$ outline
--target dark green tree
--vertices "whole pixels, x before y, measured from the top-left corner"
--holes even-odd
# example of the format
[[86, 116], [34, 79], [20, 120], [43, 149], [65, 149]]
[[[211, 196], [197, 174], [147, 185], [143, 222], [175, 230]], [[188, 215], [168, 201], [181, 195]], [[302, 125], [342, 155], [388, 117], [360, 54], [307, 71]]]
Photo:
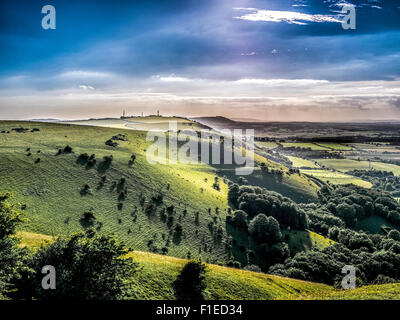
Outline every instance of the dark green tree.
[[[86, 300], [111, 300], [120, 299], [129, 294], [131, 287], [129, 281], [136, 271], [137, 265], [132, 258], [125, 256], [131, 251], [115, 238], [109, 235], [97, 235], [93, 230], [89, 230], [84, 233], [78, 233], [66, 239], [60, 237], [53, 243], [38, 250], [28, 262], [29, 267], [35, 272], [25, 274], [17, 283], [20, 287], [20, 292], [16, 298], [31, 299]], [[40, 270], [47, 265], [55, 266], [56, 274], [56, 290], [42, 290], [41, 282], [43, 275]]]
[[280, 241], [282, 235], [280, 231], [279, 223], [276, 219], [272, 217], [268, 217], [263, 214], [258, 214], [250, 223], [249, 227], [249, 231], [252, 236], [257, 242], [262, 243], [268, 243], [270, 246]]
[[11, 193], [2, 193], [0, 196], [0, 297], [4, 296], [14, 289], [11, 283], [14, 278], [19, 276], [19, 273], [23, 270], [24, 257], [27, 252], [26, 249], [21, 249], [17, 246], [20, 241], [14, 237], [16, 228], [19, 223], [23, 221], [18, 205], [13, 204], [9, 201], [12, 197]]
[[189, 261], [184, 267], [181, 271], [177, 278], [173, 283], [173, 287], [175, 294], [176, 300], [204, 300], [204, 291], [206, 287], [204, 282], [206, 273], [206, 266], [200, 261]]

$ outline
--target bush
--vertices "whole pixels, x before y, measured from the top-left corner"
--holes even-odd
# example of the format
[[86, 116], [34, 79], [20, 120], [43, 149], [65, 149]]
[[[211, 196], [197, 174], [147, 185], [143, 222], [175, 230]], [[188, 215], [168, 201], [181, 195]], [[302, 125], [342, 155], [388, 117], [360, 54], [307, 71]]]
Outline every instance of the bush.
[[400, 232], [396, 230], [391, 230], [388, 234], [387, 236], [392, 239], [398, 241], [400, 241]]
[[242, 210], [235, 210], [233, 216], [231, 220], [231, 223], [233, 226], [247, 230], [248, 225], [247, 218], [247, 214]]
[[[88, 300], [112, 300], [121, 299], [129, 293], [131, 284], [125, 279], [130, 279], [136, 271], [137, 265], [131, 258], [125, 257], [131, 250], [126, 248], [125, 245], [112, 236], [104, 235], [96, 235], [94, 231], [90, 230], [85, 233], [76, 234], [66, 239], [60, 238], [50, 245], [40, 248], [28, 262], [28, 266], [32, 269], [34, 273], [26, 273], [18, 283], [20, 287], [19, 293], [20, 298], [27, 299]], [[56, 270], [57, 290], [44, 290], [41, 285], [43, 275], [41, 271], [44, 265], [53, 265]]]
[[67, 154], [68, 153], [72, 153], [73, 149], [72, 151], [72, 146], [71, 148], [68, 144], [65, 148], [64, 146], [63, 153]]
[[206, 266], [199, 261], [189, 261], [184, 267], [181, 271], [177, 278], [173, 283], [173, 287], [176, 299], [179, 300], [193, 300], [198, 301], [204, 299], [204, 291], [206, 287], [204, 280], [205, 280], [206, 270]]

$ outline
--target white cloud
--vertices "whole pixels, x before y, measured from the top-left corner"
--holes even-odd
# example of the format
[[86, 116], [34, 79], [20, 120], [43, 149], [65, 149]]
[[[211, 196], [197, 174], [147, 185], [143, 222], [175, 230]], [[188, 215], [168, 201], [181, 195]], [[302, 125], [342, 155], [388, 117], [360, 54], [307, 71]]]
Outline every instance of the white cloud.
[[79, 88], [86, 90], [94, 90], [94, 87], [87, 85], [79, 85]]
[[257, 54], [254, 52], [250, 52], [248, 53], [241, 53], [242, 56], [252, 56]]
[[81, 70], [74, 70], [70, 71], [64, 72], [58, 75], [61, 78], [70, 79], [95, 78], [105, 78], [112, 77], [112, 74], [104, 72], [91, 71]]
[[326, 84], [330, 82], [326, 80], [304, 79], [241, 79], [234, 82], [241, 84], [251, 84], [269, 86], [307, 86], [311, 85]]
[[238, 10], [251, 12], [234, 18], [244, 20], [254, 21], [275, 22], [285, 22], [289, 24], [307, 25], [307, 22], [313, 22], [320, 23], [329, 22], [342, 23], [341, 19], [337, 16], [327, 15], [314, 15], [291, 11], [265, 10], [258, 9], [254, 8], [234, 8]]
[[191, 81], [191, 79], [183, 77], [179, 77], [172, 75], [170, 76], [157, 76], [157, 77], [160, 81], [167, 82], [187, 82]]

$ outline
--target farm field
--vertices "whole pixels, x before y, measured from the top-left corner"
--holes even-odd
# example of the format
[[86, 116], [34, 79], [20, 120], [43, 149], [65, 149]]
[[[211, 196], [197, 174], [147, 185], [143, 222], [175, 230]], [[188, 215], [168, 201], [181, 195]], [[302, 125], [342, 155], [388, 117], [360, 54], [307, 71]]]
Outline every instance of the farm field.
[[270, 149], [274, 149], [278, 147], [278, 144], [276, 142], [266, 141], [256, 141], [255, 144], [260, 147], [263, 148]]
[[334, 172], [330, 170], [313, 170], [301, 169], [300, 171], [304, 174], [312, 176], [320, 180], [325, 182], [329, 182], [337, 185], [352, 184], [366, 188], [371, 188], [372, 184], [371, 183], [344, 173], [338, 172]]
[[319, 159], [318, 163], [329, 168], [337, 170], [344, 172], [352, 170], [365, 170], [372, 169], [384, 171], [393, 172], [394, 175], [399, 176], [400, 174], [400, 166], [385, 163], [370, 161], [372, 162], [366, 161], [360, 161], [348, 159]]
[[341, 151], [348, 151], [353, 149], [351, 146], [343, 144], [330, 142], [316, 142], [315, 144], [322, 147], [334, 150]]
[[329, 150], [329, 148], [317, 145], [318, 144], [311, 143], [295, 142], [291, 143], [287, 142], [282, 142], [284, 143], [281, 143], [284, 148], [292, 148], [290, 147], [299, 148], [307, 149], [309, 148], [312, 150], [316, 151]]
[[287, 157], [292, 163], [293, 167], [297, 168], [301, 168], [305, 167], [310, 168], [319, 168], [319, 166], [313, 161], [297, 157], [293, 156], [287, 156]]
[[354, 148], [358, 150], [375, 153], [400, 153], [400, 148], [397, 146], [393, 146], [389, 144], [381, 143], [374, 144], [358, 143], [354, 143], [350, 144], [346, 144], [349, 146]]

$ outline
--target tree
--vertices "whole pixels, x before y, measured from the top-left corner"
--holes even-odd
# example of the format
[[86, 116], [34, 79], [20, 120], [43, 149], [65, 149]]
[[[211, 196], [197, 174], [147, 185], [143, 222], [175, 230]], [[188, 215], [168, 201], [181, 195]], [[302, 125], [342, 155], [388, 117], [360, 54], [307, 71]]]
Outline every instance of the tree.
[[270, 246], [280, 241], [282, 235], [280, 231], [279, 223], [276, 219], [272, 217], [268, 217], [263, 214], [258, 214], [250, 223], [249, 227], [249, 231], [252, 236], [257, 242], [262, 243], [268, 243]]
[[[35, 272], [25, 274], [18, 282], [21, 290], [17, 298], [30, 299], [37, 299], [88, 300], [92, 299], [99, 300], [110, 300], [121, 299], [129, 293], [130, 287], [129, 280], [135, 272], [137, 265], [131, 258], [125, 257], [131, 250], [127, 248], [113, 236], [105, 235], [97, 235], [93, 230], [89, 230], [84, 233], [73, 234], [70, 238], [59, 238], [53, 243], [39, 249], [28, 262], [29, 267]], [[56, 290], [44, 290], [41, 286], [41, 281], [43, 277], [41, 270], [46, 265], [54, 266], [56, 273]]]
[[206, 266], [200, 261], [189, 261], [184, 267], [181, 271], [177, 278], [173, 283], [173, 287], [175, 294], [176, 300], [203, 300], [204, 298], [203, 293], [206, 287], [205, 283], [204, 283], [206, 271]]
[[231, 221], [232, 225], [233, 225], [239, 228], [247, 229], [248, 224], [247, 219], [247, 213], [242, 210], [236, 210]]
[[394, 229], [390, 231], [387, 236], [392, 239], [398, 241], [400, 241], [400, 232]]
[[12, 284], [12, 280], [17, 277], [23, 268], [24, 256], [26, 253], [26, 249], [21, 249], [17, 247], [19, 240], [14, 237], [16, 228], [19, 223], [23, 221], [21, 213], [17, 205], [10, 203], [9, 201], [12, 197], [12, 193], [2, 193], [0, 196], [0, 297], [7, 294], [13, 288]]

